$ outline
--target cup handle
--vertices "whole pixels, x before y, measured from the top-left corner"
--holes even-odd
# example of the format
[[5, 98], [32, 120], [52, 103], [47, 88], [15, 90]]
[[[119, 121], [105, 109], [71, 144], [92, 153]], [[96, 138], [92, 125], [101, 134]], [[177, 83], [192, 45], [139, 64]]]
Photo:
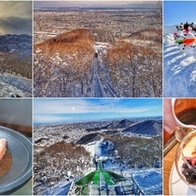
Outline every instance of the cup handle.
[[180, 122], [177, 117], [175, 113], [174, 106], [176, 99], [177, 98], [173, 98], [171, 99], [172, 111], [173, 115], [176, 122], [176, 126], [175, 135], [176, 140], [180, 142], [182, 139], [187, 133], [187, 131], [188, 133], [190, 129], [195, 129], [195, 126], [193, 125], [186, 125]]

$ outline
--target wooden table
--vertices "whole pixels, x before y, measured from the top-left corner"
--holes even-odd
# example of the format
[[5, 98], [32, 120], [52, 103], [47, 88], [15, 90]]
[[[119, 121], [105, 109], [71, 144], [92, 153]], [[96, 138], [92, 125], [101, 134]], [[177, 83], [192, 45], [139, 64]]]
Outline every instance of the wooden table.
[[170, 173], [174, 162], [176, 150], [179, 144], [178, 142], [165, 156], [163, 162], [164, 160], [164, 185], [163, 183], [164, 187], [164, 195], [170, 195], [169, 190], [169, 183]]

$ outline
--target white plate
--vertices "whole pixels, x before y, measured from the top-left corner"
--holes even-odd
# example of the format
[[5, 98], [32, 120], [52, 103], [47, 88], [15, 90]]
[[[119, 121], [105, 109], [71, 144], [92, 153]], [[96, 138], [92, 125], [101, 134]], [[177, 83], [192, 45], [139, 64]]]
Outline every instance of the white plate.
[[170, 195], [196, 195], [196, 191], [188, 187], [188, 185], [182, 180], [181, 179], [178, 174], [176, 169], [175, 164], [173, 164], [172, 169], [170, 174], [169, 185], [169, 189]]

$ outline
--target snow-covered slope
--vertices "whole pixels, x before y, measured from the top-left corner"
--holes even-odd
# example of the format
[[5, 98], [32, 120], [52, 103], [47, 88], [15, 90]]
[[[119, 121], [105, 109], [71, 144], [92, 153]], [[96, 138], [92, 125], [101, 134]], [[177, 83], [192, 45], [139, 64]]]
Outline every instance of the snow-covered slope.
[[145, 120], [147, 121], [139, 122], [128, 128], [123, 131], [123, 132], [127, 132], [135, 134], [152, 135], [151, 136], [157, 135], [161, 135], [162, 129], [162, 122], [157, 122], [153, 120]]
[[32, 80], [26, 78], [13, 75], [7, 73], [1, 74], [0, 72], [0, 97], [18, 97], [16, 96], [25, 97], [31, 97], [32, 95]]
[[135, 184], [137, 184], [142, 194], [147, 195], [161, 195], [162, 193], [162, 171], [160, 170], [154, 169], [150, 169], [148, 170], [136, 171], [137, 172], [133, 173], [133, 179]]
[[[173, 35], [176, 30], [173, 26], [171, 27], [165, 27], [164, 34], [165, 32], [164, 39], [164, 93], [164, 97], [195, 97], [196, 95], [196, 90], [195, 92], [196, 86], [196, 50], [195, 43], [192, 45], [178, 44], [175, 39], [174, 41], [174, 37]], [[182, 38], [182, 40], [187, 38], [190, 35], [186, 34], [188, 35]], [[196, 37], [194, 35], [193, 39]]]
[[131, 126], [134, 122], [135, 121], [131, 121], [129, 120], [125, 119], [123, 120], [118, 123], [116, 123], [114, 122], [108, 125], [107, 128], [127, 128]]

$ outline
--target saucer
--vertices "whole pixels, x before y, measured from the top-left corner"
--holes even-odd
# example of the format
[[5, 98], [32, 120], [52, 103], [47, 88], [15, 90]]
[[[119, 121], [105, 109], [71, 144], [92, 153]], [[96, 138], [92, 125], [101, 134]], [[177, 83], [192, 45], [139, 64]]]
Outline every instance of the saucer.
[[169, 189], [170, 195], [196, 195], [196, 190], [191, 189], [183, 180], [182, 181], [178, 174], [175, 166], [175, 162], [172, 167], [171, 173], [170, 174], [169, 185]]

